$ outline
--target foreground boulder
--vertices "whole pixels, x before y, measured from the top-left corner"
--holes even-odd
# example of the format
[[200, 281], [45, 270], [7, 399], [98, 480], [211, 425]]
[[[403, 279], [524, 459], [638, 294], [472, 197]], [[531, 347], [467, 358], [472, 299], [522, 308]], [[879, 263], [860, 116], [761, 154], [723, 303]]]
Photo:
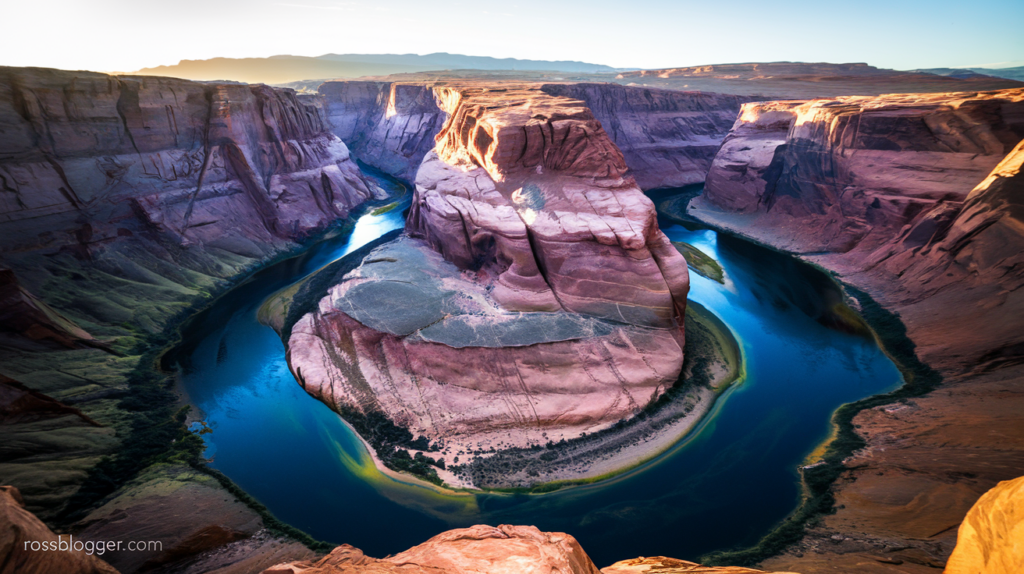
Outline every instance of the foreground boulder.
[[[468, 461], [495, 448], [539, 446], [599, 430], [640, 411], [676, 382], [682, 366], [683, 326], [688, 280], [686, 262], [658, 228], [654, 207], [629, 176], [621, 154], [583, 103], [531, 88], [490, 90], [472, 87], [437, 88], [437, 99], [451, 116], [419, 168], [404, 238], [378, 248], [325, 293], [305, 293], [320, 303], [285, 330], [290, 367], [305, 389], [350, 419], [363, 421], [363, 435], [372, 442], [384, 434], [367, 428], [366, 420], [380, 415], [415, 436], [427, 439], [447, 465]], [[383, 458], [392, 456], [390, 443], [374, 445]]]
[[478, 525], [470, 528], [447, 531], [420, 545], [388, 558], [378, 559], [367, 557], [359, 550], [348, 545], [339, 546], [327, 556], [317, 561], [302, 561], [279, 565], [265, 570], [262, 574], [384, 574], [388, 573], [433, 574], [626, 574], [660, 573], [755, 574], [763, 571], [744, 568], [724, 567], [706, 567], [690, 562], [663, 557], [626, 560], [599, 571], [576, 540], [568, 534], [542, 532], [535, 527], [502, 525], [497, 527]]
[[60, 550], [57, 545], [62, 541], [66, 544], [72, 540], [67, 536], [58, 537], [43, 523], [24, 508], [20, 493], [13, 486], [0, 487], [0, 574], [118, 574], [116, 570], [94, 555], [90, 555], [83, 551]]
[[1021, 572], [1024, 567], [1024, 477], [1002, 482], [982, 496], [972, 508], [959, 528], [957, 544], [947, 563], [945, 574], [1009, 574]]
[[265, 570], [262, 574], [332, 574], [353, 573], [466, 574], [484, 572], [491, 574], [599, 574], [598, 570], [576, 540], [568, 534], [542, 532], [535, 527], [502, 525], [497, 527], [478, 525], [469, 528], [447, 531], [418, 546], [384, 559], [377, 559], [365, 556], [361, 551], [348, 545], [342, 545], [320, 560], [295, 562], [276, 566]]
[[[660, 557], [642, 557], [618, 562], [608, 567], [601, 569], [601, 574], [686, 574], [690, 573], [711, 574], [760, 574], [765, 571], [741, 567], [725, 566], [707, 566], [683, 560], [659, 556]], [[775, 574], [794, 574], [792, 573], [778, 572]]]

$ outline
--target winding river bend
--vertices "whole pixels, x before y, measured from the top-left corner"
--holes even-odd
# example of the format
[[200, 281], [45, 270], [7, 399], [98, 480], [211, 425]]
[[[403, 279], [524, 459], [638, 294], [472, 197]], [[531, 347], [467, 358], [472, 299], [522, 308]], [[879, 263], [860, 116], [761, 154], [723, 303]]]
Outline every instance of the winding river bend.
[[399, 482], [377, 472], [357, 436], [336, 414], [301, 390], [288, 371], [283, 344], [273, 330], [256, 322], [257, 309], [267, 297], [386, 233], [404, 226], [402, 207], [379, 215], [363, 214], [350, 234], [323, 240], [296, 257], [268, 267], [223, 296], [186, 326], [182, 343], [167, 356], [179, 366], [180, 385], [214, 432], [205, 435], [212, 464], [284, 521], [322, 540], [353, 545], [376, 557], [401, 551], [446, 529], [480, 523], [536, 524], [541, 530], [569, 532], [575, 536], [599, 566], [634, 556], [665, 555], [692, 559], [709, 551], [753, 544], [798, 505], [800, 493], [797, 469], [828, 435], [830, 416], [839, 405], [896, 388], [902, 381], [898, 371], [871, 339], [827, 328], [814, 318], [816, 311], [837, 297], [836, 289], [822, 273], [794, 259], [708, 229], [661, 222], [670, 240], [688, 242], [716, 260], [726, 273], [723, 284], [691, 272], [691, 300], [700, 303], [727, 324], [740, 342], [746, 377], [719, 398], [711, 412], [688, 437], [652, 461], [612, 479], [540, 495], [446, 494], [420, 484]]

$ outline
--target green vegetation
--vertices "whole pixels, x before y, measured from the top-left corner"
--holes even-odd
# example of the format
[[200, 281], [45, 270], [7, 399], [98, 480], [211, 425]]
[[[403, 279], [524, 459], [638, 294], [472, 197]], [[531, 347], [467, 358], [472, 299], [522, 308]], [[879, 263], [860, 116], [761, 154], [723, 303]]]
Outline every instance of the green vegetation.
[[724, 271], [718, 262], [692, 245], [684, 242], [677, 242], [673, 241], [672, 243], [680, 253], [684, 256], [690, 269], [702, 276], [720, 283], [724, 284]]
[[374, 209], [369, 213], [374, 216], [378, 216], [389, 212], [395, 209], [400, 205], [400, 201], [396, 201], [389, 204]]
[[317, 540], [304, 532], [279, 520], [263, 505], [239, 487], [222, 473], [205, 465], [194, 465], [195, 469], [215, 479], [223, 489], [245, 504], [259, 515], [262, 519], [265, 527], [272, 533], [298, 541], [315, 552], [320, 553], [327, 553], [335, 548], [335, 544]]
[[178, 398], [170, 389], [173, 381], [171, 376], [158, 370], [157, 365], [160, 354], [177, 338], [177, 329], [185, 319], [207, 303], [206, 297], [198, 296], [190, 306], [183, 309], [169, 321], [169, 328], [159, 333], [148, 335], [137, 343], [131, 354], [139, 357], [134, 367], [127, 375], [128, 387], [117, 405], [118, 409], [126, 413], [130, 420], [120, 446], [113, 455], [104, 457], [92, 468], [84, 482], [65, 507], [59, 518], [62, 523], [70, 523], [83, 517], [93, 507], [148, 466], [160, 462], [176, 462], [199, 466], [204, 445], [201, 438], [188, 431], [184, 424], [190, 407], [174, 408]]
[[[609, 428], [570, 440], [549, 443], [544, 447], [536, 445], [531, 448], [508, 448], [461, 465], [453, 465], [449, 469], [479, 487], [496, 492], [521, 493], [545, 493], [569, 486], [593, 483], [628, 470], [624, 468], [602, 476], [570, 480], [545, 480], [543, 476], [562, 468], [573, 467], [576, 461], [596, 458], [628, 448], [638, 437], [657, 432], [691, 412], [696, 405], [692, 397], [694, 390], [701, 387], [720, 392], [737, 378], [741, 370], [739, 345], [726, 326], [699, 304], [689, 302], [686, 314], [686, 337], [682, 372], [674, 385], [635, 416], [617, 422]], [[517, 480], [524, 486], [508, 487]]]
[[855, 431], [852, 419], [861, 411], [922, 395], [935, 389], [942, 382], [942, 376], [917, 357], [915, 344], [910, 340], [898, 315], [885, 309], [866, 293], [848, 286], [846, 291], [859, 302], [863, 319], [872, 329], [880, 346], [886, 351], [903, 373], [905, 384], [893, 392], [868, 398], [844, 405], [837, 410], [832, 419], [836, 431], [833, 439], [827, 446], [820, 463], [803, 469], [802, 475], [805, 487], [805, 496], [801, 505], [775, 529], [753, 547], [712, 553], [699, 558], [706, 565], [727, 565], [752, 566], [779, 553], [802, 538], [807, 524], [813, 524], [818, 517], [835, 512], [833, 486], [845, 469], [842, 461], [867, 444]]
[[423, 451], [437, 451], [436, 446], [430, 445], [425, 437], [414, 439], [409, 429], [397, 425], [384, 414], [378, 411], [372, 411], [365, 414], [351, 408], [342, 408], [339, 413], [373, 449], [383, 464], [390, 469], [411, 474], [439, 486], [443, 484], [434, 467], [445, 469], [443, 460], [435, 460], [418, 452], [415, 457], [411, 457], [407, 449]]

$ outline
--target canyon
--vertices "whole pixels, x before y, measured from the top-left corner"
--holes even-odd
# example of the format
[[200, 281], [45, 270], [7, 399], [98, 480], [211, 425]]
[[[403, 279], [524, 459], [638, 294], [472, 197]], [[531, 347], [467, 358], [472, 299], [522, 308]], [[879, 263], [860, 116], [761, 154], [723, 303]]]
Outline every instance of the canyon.
[[[348, 546], [333, 552], [279, 523], [225, 479], [200, 471], [201, 439], [182, 428], [202, 416], [176, 410], [167, 374], [155, 374], [166, 331], [262, 265], [285, 257], [313, 239], [343, 232], [350, 215], [393, 201], [395, 193], [370, 167], [413, 185], [404, 236], [372, 245], [355, 264], [325, 268], [291, 296], [278, 325], [298, 384], [352, 421], [400, 438], [369, 446], [429, 467], [449, 485], [472, 486], [480, 477], [456, 468], [508, 448], [529, 450], [595, 433], [643, 410], [681, 378], [693, 309], [687, 309], [688, 264], [659, 228], [649, 189], [705, 183], [705, 191], [681, 213], [810, 261], [899, 315], [915, 356], [942, 379], [907, 370], [914, 393], [877, 401], [856, 413], [846, 431], [864, 443], [845, 460], [834, 488], [835, 508], [762, 568], [789, 571], [917, 571], [941, 566], [953, 550], [957, 528], [979, 496], [997, 483], [1023, 474], [1020, 305], [1021, 185], [1024, 91], [1014, 82], [900, 77], [856, 66], [826, 70], [759, 65], [765, 69], [687, 69], [620, 77], [620, 84], [651, 81], [661, 87], [551, 81], [550, 75], [497, 81], [453, 74], [426, 82], [411, 76], [321, 84], [316, 95], [262, 86], [36, 69], [0, 68], [0, 344], [0, 422], [4, 435], [0, 480], [18, 486], [26, 509], [52, 525], [103, 540], [141, 529], [167, 540], [168, 549], [146, 556], [107, 555], [122, 572], [137, 570], [255, 572], [281, 562], [268, 572], [388, 571], [394, 568], [467, 568], [466, 552], [497, 557], [516, 544], [569, 572], [598, 571], [571, 536], [505, 526], [453, 531], [400, 555], [377, 561]], [[646, 558], [613, 565], [604, 572], [699, 571], [691, 562]], [[876, 95], [893, 86], [964, 92]], [[675, 90], [702, 81], [715, 83], [725, 94]], [[523, 472], [513, 478], [523, 487], [537, 481]], [[88, 560], [81, 571], [108, 571]]]
[[[850, 421], [864, 445], [848, 459], [835, 491], [837, 509], [785, 555], [765, 562], [765, 566], [813, 570], [825, 563], [863, 569], [867, 554], [898, 543], [906, 547], [896, 561], [940, 565], [952, 550], [959, 521], [982, 492], [1024, 472], [1020, 427], [1021, 392], [1020, 273], [1020, 173], [1024, 94], [1021, 90], [934, 95], [914, 94], [746, 104], [709, 171], [705, 193], [689, 205], [688, 214], [798, 256], [834, 272], [842, 281], [871, 294], [882, 306], [899, 314], [916, 356], [935, 372], [917, 370], [910, 378], [932, 381], [895, 403], [864, 409]], [[829, 538], [843, 542], [821, 546]]]

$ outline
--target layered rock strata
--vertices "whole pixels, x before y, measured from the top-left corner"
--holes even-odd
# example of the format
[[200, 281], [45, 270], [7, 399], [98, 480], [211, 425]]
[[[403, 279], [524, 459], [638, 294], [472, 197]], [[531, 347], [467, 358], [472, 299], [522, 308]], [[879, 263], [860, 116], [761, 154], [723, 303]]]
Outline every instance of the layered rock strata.
[[845, 462], [848, 468], [836, 489], [837, 514], [829, 516], [788, 553], [766, 563], [769, 567], [814, 571], [841, 568], [881, 571], [904, 562], [940, 568], [954, 545], [956, 527], [976, 498], [997, 482], [1024, 473], [1024, 443], [1018, 439], [1024, 400], [1024, 336], [1020, 330], [1024, 220], [1021, 166], [1024, 161], [1024, 90], [931, 95], [913, 94], [800, 102], [777, 102], [745, 106], [710, 171], [705, 195], [691, 204], [689, 214], [805, 258], [832, 271], [899, 316], [918, 358], [944, 377], [940, 388], [915, 398], [862, 411], [852, 422], [867, 446]]
[[177, 245], [202, 244], [249, 256], [267, 255], [267, 247], [294, 239], [348, 214], [352, 207], [374, 196], [350, 158], [345, 144], [328, 130], [320, 99], [299, 97], [293, 91], [234, 84], [203, 84], [166, 78], [118, 77], [86, 72], [7, 68], [0, 70], [0, 234], [7, 250], [115, 242], [145, 229]]
[[749, 97], [705, 92], [665, 90], [602, 84], [547, 84], [541, 87], [546, 93], [583, 100], [621, 151], [633, 177], [642, 189], [680, 187], [703, 182], [718, 149], [732, 126], [741, 105], [754, 98]]
[[[328, 131], [322, 98], [265, 87], [27, 68], [0, 68], [0, 329], [0, 478], [19, 487], [28, 509], [51, 522], [111, 492], [139, 465], [121, 447], [132, 431], [153, 426], [175, 429], [172, 406], [151, 398], [125, 406], [137, 391], [128, 383], [141, 354], [150, 350], [148, 336], [163, 331], [172, 319], [269, 258], [298, 247], [301, 239], [341, 221], [359, 204], [384, 193], [360, 172], [343, 142]], [[220, 528], [217, 502], [230, 499], [216, 481], [191, 475], [181, 482], [203, 487], [204, 503], [181, 515], [183, 500], [168, 504], [182, 521], [155, 518], [178, 538], [159, 563], [176, 562], [214, 546], [247, 544], [249, 556], [274, 556], [260, 567], [305, 554], [273, 537], [258, 543], [259, 516], [237, 503], [248, 515], [247, 528]], [[137, 535], [151, 515], [138, 497], [139, 509], [122, 501], [111, 524]], [[114, 476], [92, 471], [107, 455], [118, 460]], [[165, 388], [158, 373], [145, 372]]]
[[[583, 101], [621, 152], [633, 178], [642, 189], [683, 186], [703, 181], [715, 152], [732, 125], [740, 105], [752, 97], [708, 93], [663, 90], [594, 83], [575, 84], [533, 84], [545, 93]], [[399, 178], [412, 181], [423, 158], [435, 145], [434, 138], [441, 130], [447, 118], [443, 103], [437, 100], [450, 82], [387, 82], [335, 81], [322, 84], [318, 92], [324, 96], [333, 133], [345, 141], [361, 160]], [[522, 85], [507, 81], [477, 82], [482, 88], [515, 89]], [[465, 82], [454, 86], [475, 84]]]
[[464, 462], [492, 448], [544, 444], [604, 428], [639, 411], [677, 381], [682, 363], [682, 323], [689, 280], [684, 259], [658, 229], [653, 206], [629, 176], [621, 154], [583, 103], [530, 88], [492, 90], [448, 87], [436, 91], [449, 119], [417, 172], [416, 191], [407, 221], [407, 237], [377, 249], [321, 299], [317, 308], [294, 323], [288, 341], [290, 367], [306, 390], [341, 412], [382, 413], [399, 425], [443, 447], [442, 456], [451, 464], [459, 455]]
[[345, 142], [360, 159], [368, 164], [405, 181], [413, 181], [422, 158], [435, 146], [434, 138], [446, 121], [447, 115], [439, 106], [433, 89], [428, 83], [410, 84], [395, 82], [358, 81], [324, 82], [318, 90], [325, 100], [327, 118], [333, 133]]
[[835, 64], [831, 63], [773, 62], [759, 63], [720, 64], [626, 72], [620, 73], [614, 81], [675, 90], [696, 90], [729, 94], [754, 95], [762, 100], [800, 98], [830, 98], [849, 95], [869, 96], [899, 93], [940, 93], [1019, 88], [1023, 85], [1015, 80], [979, 75], [963, 78], [926, 73], [883, 69], [860, 63]]
[[[898, 276], [897, 284], [886, 284], [884, 298], [906, 304], [952, 292], [967, 296], [974, 305], [1013, 304], [1012, 294], [1023, 280], [1017, 253], [1020, 237], [1015, 230], [1018, 214], [1019, 143], [1024, 136], [1024, 89], [995, 92], [933, 95], [918, 94], [745, 105], [709, 172], [704, 195], [691, 203], [691, 214], [735, 229], [771, 245], [800, 254], [846, 275], [863, 274], [880, 286]], [[997, 340], [1013, 346], [1021, 335], [998, 319], [979, 337], [961, 337], [945, 342], [914, 339], [920, 344], [942, 344], [947, 362], [969, 364]], [[975, 313], [962, 305], [952, 313]], [[964, 357], [967, 347], [974, 347], [975, 357]]]

